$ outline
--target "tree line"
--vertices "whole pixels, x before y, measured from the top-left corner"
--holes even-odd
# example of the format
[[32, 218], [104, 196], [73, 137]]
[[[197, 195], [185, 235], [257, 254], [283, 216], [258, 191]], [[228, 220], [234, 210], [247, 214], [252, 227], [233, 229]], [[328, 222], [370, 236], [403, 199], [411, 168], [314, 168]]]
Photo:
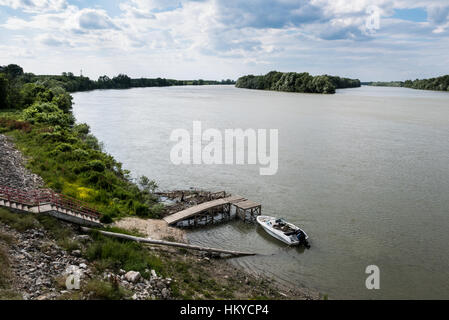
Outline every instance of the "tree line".
[[426, 90], [445, 91], [449, 91], [449, 75], [440, 76], [440, 77], [425, 79], [421, 79], [401, 81], [379, 82], [366, 82], [362, 84], [373, 86], [380, 86], [399, 87], [403, 87], [415, 89]]
[[87, 91], [97, 89], [125, 89], [137, 87], [160, 87], [167, 86], [200, 85], [234, 84], [235, 82], [230, 79], [218, 81], [210, 80], [179, 80], [160, 78], [143, 78], [133, 79], [125, 74], [120, 74], [112, 78], [105, 75], [99, 77], [96, 81], [83, 76], [76, 76], [70, 72], [64, 72], [60, 75], [36, 75], [32, 73], [25, 73], [21, 67], [15, 64], [11, 64], [6, 66], [0, 66], [0, 108], [20, 108], [29, 105], [29, 101], [40, 93], [50, 88], [55, 95], [63, 94], [61, 90], [66, 91], [64, 99], [67, 100], [70, 96], [67, 92]]
[[356, 79], [343, 78], [336, 76], [325, 75], [313, 76], [306, 72], [302, 73], [290, 72], [285, 73], [276, 71], [272, 71], [264, 75], [257, 76], [251, 75], [247, 75], [239, 78], [236, 83], [236, 87], [243, 88], [265, 90], [271, 90], [291, 92], [310, 93], [319, 93], [330, 94], [335, 93], [336, 89], [344, 88], [359, 87], [361, 86], [360, 80]]

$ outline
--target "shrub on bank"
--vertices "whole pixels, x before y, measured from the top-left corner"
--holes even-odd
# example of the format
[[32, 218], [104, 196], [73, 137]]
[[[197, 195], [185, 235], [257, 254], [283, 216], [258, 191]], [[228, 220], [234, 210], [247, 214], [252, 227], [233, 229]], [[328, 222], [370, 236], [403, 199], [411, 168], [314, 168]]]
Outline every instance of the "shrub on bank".
[[29, 107], [23, 111], [23, 115], [24, 119], [32, 123], [44, 123], [52, 125], [68, 126], [74, 124], [74, 118], [72, 114], [68, 113], [64, 113], [56, 104], [52, 103], [44, 102], [46, 103], [36, 103]]
[[[138, 215], [142, 217], [156, 217], [160, 210], [160, 206], [153, 207], [157, 204], [157, 199], [147, 192], [142, 191], [132, 183], [128, 171], [122, 169], [122, 165], [111, 156], [102, 151], [102, 145], [89, 131], [89, 126], [85, 124], [74, 124], [74, 118], [70, 110], [72, 104], [70, 95], [56, 82], [49, 81], [44, 83], [15, 83], [18, 94], [13, 106], [23, 111], [8, 114], [8, 118], [0, 117], [0, 132], [8, 132], [15, 137], [16, 144], [29, 159], [28, 165], [33, 172], [41, 176], [48, 187], [87, 202], [107, 216], [103, 221], [111, 221], [111, 218], [130, 215]], [[83, 188], [93, 191], [88, 193], [78, 192]]]

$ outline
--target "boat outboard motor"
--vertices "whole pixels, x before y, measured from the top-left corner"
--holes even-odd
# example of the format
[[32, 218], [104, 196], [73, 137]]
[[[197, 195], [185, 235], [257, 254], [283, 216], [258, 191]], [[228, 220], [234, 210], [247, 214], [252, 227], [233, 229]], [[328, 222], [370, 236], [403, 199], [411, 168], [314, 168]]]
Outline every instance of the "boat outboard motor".
[[296, 236], [298, 240], [300, 245], [304, 245], [308, 250], [310, 247], [310, 246], [306, 238], [304, 233], [300, 230], [298, 230], [296, 234]]

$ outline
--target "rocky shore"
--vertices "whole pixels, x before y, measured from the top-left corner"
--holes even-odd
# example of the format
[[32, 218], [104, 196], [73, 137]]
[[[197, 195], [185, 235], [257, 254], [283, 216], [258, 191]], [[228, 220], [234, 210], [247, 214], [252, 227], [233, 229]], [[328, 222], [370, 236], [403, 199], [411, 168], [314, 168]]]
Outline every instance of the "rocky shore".
[[[11, 281], [12, 289], [17, 292], [26, 300], [49, 300], [70, 298], [72, 288], [67, 288], [66, 280], [71, 276], [80, 280], [80, 287], [84, 286], [90, 280], [96, 278], [109, 283], [116, 282], [122, 287], [129, 291], [129, 298], [136, 300], [159, 299], [170, 299], [170, 284], [173, 279], [158, 276], [154, 270], [147, 270], [151, 275], [150, 279], [144, 279], [139, 272], [120, 270], [120, 274], [115, 274], [111, 271], [106, 271], [101, 274], [97, 274], [95, 267], [82, 257], [79, 249], [67, 251], [60, 247], [51, 237], [46, 230], [37, 228], [19, 232], [4, 224], [0, 223], [0, 233], [3, 238], [9, 238], [8, 250], [10, 270], [12, 274]], [[72, 240], [85, 244], [93, 240], [87, 235], [75, 235]], [[96, 298], [94, 292], [84, 291], [78, 296], [82, 299]]]
[[[99, 270], [96, 263], [87, 261], [85, 251], [93, 240], [89, 235], [79, 233], [77, 226], [59, 221], [56, 228], [71, 229], [73, 237], [67, 241], [78, 243], [77, 247], [72, 249], [60, 243], [49, 230], [44, 228], [38, 222], [36, 227], [28, 228], [24, 231], [20, 231], [8, 224], [0, 221], [0, 248], [7, 254], [8, 268], [0, 268], [0, 272], [7, 269], [11, 290], [17, 293], [20, 298], [30, 300], [79, 299], [105, 299], [99, 292], [106, 286], [120, 289], [120, 299], [144, 300], [149, 299], [196, 299], [213, 298], [226, 299], [230, 298], [243, 299], [258, 297], [269, 299], [319, 299], [319, 295], [305, 291], [292, 291], [279, 288], [268, 280], [252, 276], [236, 269], [224, 261], [196, 253], [191, 253], [180, 249], [148, 248], [164, 262], [166, 278], [162, 277], [153, 270], [145, 270], [144, 274], [131, 270]], [[0, 185], [27, 190], [42, 187], [43, 183], [42, 179], [25, 168], [26, 160], [8, 137], [0, 134]], [[186, 241], [184, 231], [162, 225], [162, 220], [143, 220], [135, 218], [127, 218], [117, 222], [115, 226], [156, 238], [182, 242]], [[176, 211], [218, 197], [224, 197], [219, 193], [213, 193], [193, 191], [181, 191], [163, 195], [172, 201], [169, 211]], [[66, 282], [68, 278], [80, 278], [80, 289], [69, 289]]]

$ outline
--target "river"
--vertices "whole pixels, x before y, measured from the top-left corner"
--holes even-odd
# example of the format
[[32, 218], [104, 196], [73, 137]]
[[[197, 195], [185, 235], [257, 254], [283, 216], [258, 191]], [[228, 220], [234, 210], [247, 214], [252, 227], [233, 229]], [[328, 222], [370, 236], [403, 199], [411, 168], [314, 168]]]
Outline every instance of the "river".
[[[318, 95], [239, 89], [232, 86], [186, 86], [182, 87], [140, 88], [125, 90], [99, 90], [74, 94], [74, 113], [78, 122], [88, 123], [94, 135], [104, 143], [105, 149], [132, 172], [133, 176], [145, 175], [157, 181], [162, 189], [188, 188], [192, 187], [218, 191], [224, 190], [261, 203], [263, 214], [282, 217], [304, 228], [310, 237], [311, 250], [287, 247], [269, 236], [259, 227], [238, 221], [188, 232], [190, 243], [264, 253], [258, 256], [232, 259], [232, 263], [254, 273], [264, 274], [293, 286], [311, 288], [336, 299], [412, 299], [449, 298], [449, 117], [449, 93], [425, 91], [402, 88], [366, 87], [338, 90], [335, 95]], [[221, 130], [229, 128], [279, 129], [279, 167], [276, 175], [259, 175], [259, 165], [173, 165], [170, 160], [170, 151], [175, 143], [169, 140], [172, 130], [182, 128], [191, 131], [194, 120], [202, 121], [203, 129], [214, 128]], [[380, 290], [368, 290], [365, 285], [367, 265], [377, 265], [380, 270]]]

